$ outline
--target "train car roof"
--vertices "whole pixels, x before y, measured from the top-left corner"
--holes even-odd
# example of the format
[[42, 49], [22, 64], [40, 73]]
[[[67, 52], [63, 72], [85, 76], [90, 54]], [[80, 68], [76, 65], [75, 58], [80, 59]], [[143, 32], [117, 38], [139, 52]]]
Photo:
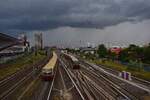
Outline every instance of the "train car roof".
[[54, 68], [57, 61], [57, 56], [55, 52], [53, 52], [53, 56], [49, 61], [43, 68], [44, 69], [48, 69], [46, 70], [50, 69], [53, 69]]
[[71, 59], [74, 61], [78, 61], [78, 59], [72, 55], [70, 55]]
[[73, 55], [64, 53], [65, 54], [69, 56], [72, 60], [73, 61], [77, 61], [79, 60], [75, 57]]

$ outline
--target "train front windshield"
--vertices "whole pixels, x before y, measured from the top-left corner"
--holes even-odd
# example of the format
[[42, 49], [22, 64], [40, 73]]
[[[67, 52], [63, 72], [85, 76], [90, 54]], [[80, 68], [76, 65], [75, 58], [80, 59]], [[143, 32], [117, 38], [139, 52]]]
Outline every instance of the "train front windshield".
[[52, 69], [46, 70], [48, 69], [44, 69], [43, 68], [42, 73], [44, 76], [48, 76], [53, 74], [53, 70]]

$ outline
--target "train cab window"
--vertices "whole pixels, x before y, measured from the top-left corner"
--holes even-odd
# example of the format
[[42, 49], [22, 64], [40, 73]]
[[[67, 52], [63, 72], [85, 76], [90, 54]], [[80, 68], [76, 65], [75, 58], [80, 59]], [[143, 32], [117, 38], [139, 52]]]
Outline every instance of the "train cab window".
[[53, 74], [53, 70], [51, 69], [49, 70], [43, 70], [43, 75], [52, 75]]

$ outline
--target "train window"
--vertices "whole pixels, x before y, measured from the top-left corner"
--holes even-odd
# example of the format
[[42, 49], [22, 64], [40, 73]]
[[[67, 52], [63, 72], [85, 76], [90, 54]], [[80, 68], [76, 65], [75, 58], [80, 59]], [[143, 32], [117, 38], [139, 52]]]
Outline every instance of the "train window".
[[53, 73], [52, 69], [46, 70], [48, 69], [43, 69], [45, 70], [42, 70], [43, 75], [49, 75], [53, 74]]

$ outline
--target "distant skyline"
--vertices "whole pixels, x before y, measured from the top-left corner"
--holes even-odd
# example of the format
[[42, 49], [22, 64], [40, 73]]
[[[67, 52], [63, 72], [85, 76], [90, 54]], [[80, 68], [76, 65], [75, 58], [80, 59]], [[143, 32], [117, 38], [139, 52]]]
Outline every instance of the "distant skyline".
[[[89, 42], [96, 45], [102, 43], [113, 46], [113, 45], [126, 46], [129, 44], [134, 44], [141, 45], [146, 44], [150, 42], [150, 27], [149, 29], [150, 24], [150, 20], [146, 20], [141, 22], [136, 23], [132, 23], [128, 22], [123, 23], [113, 26], [108, 27], [104, 29], [88, 28], [79, 28], [65, 27], [61, 27], [59, 28], [46, 31], [34, 31], [31, 33], [43, 32], [44, 44], [47, 45], [52, 45], [56, 44], [68, 46], [69, 45], [80, 46], [87, 45], [88, 41]], [[30, 40], [31, 42], [32, 40], [34, 45], [34, 41], [33, 35], [29, 33], [30, 37], [32, 37]]]
[[[97, 44], [98, 43], [104, 43], [121, 44], [119, 45], [131, 43], [137, 44], [141, 44], [150, 42], [150, 11], [149, 13], [150, 5], [150, 0], [0, 0], [0, 32], [6, 33], [16, 37], [18, 33], [26, 32], [29, 37], [30, 41], [34, 44], [33, 39], [33, 33], [40, 32], [45, 33], [43, 34], [44, 40], [45, 45], [50, 45], [58, 43], [57, 41], [64, 41], [64, 45], [70, 44], [71, 45], [77, 46], [81, 45], [80, 40], [89, 42]], [[77, 42], [74, 41], [79, 41]], [[63, 44], [58, 44], [61, 45]]]

